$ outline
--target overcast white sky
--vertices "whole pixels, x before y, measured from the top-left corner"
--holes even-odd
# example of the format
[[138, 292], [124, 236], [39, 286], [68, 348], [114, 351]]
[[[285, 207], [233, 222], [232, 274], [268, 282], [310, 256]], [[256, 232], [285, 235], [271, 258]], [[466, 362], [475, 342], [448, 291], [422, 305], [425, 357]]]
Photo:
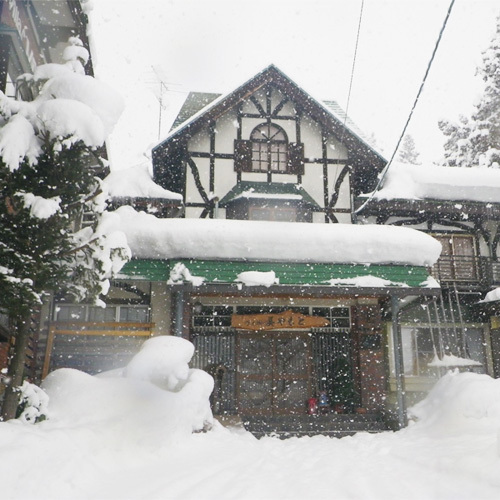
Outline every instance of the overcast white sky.
[[[305, 90], [318, 99], [334, 99], [345, 109], [346, 104], [362, 0], [140, 0], [93, 0], [91, 27], [96, 75], [119, 90], [125, 99], [127, 107], [111, 138], [110, 150], [113, 169], [126, 168], [142, 161], [144, 152], [158, 141], [160, 106], [158, 98], [161, 78], [169, 90], [163, 93], [162, 129], [160, 135], [164, 137], [187, 91], [228, 92], [271, 63], [275, 64]], [[451, 0], [365, 0], [354, 78], [348, 114], [367, 135], [373, 134], [386, 157], [390, 157], [412, 106]], [[423, 94], [409, 129], [424, 162], [440, 161], [443, 139], [436, 122], [442, 117], [454, 119], [460, 114], [469, 114], [482, 88], [482, 82], [475, 75], [476, 68], [495, 31], [495, 19], [500, 13], [499, 0], [456, 0], [450, 19]]]

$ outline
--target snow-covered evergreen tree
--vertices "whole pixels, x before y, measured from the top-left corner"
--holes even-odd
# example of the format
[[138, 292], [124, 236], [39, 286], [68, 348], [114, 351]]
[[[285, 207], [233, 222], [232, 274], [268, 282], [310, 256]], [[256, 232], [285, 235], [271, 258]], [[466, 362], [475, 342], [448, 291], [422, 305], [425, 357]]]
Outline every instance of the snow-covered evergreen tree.
[[420, 164], [419, 159], [419, 154], [416, 148], [414, 140], [411, 135], [405, 135], [403, 139], [401, 147], [399, 151], [399, 161], [403, 163], [412, 164], [416, 165]]
[[500, 168], [500, 15], [497, 20], [496, 32], [488, 49], [483, 53], [482, 62], [477, 71], [485, 83], [484, 91], [479, 102], [476, 106], [471, 118], [461, 117], [459, 123], [453, 123], [446, 120], [439, 122], [440, 129], [448, 139], [445, 144], [445, 160], [449, 166], [472, 167], [487, 167]]
[[[104, 213], [106, 192], [95, 171], [101, 161], [96, 153], [122, 111], [122, 99], [105, 85], [84, 73], [83, 65], [88, 60], [88, 53], [78, 38], [71, 38], [63, 56], [67, 64], [49, 64], [38, 67], [33, 75], [23, 75], [22, 84], [30, 86], [36, 98], [29, 103], [11, 99], [0, 92], [0, 290], [0, 309], [8, 314], [12, 330], [16, 337], [15, 353], [10, 365], [11, 383], [7, 390], [3, 410], [4, 418], [12, 417], [19, 397], [14, 388], [21, 386], [25, 352], [31, 315], [49, 290], [65, 291], [77, 301], [86, 300], [96, 303], [100, 300], [99, 295], [107, 292], [108, 280], [114, 269], [119, 269], [128, 257], [129, 252], [124, 235], [108, 230], [110, 214]], [[90, 224], [82, 225], [83, 213], [90, 215]]]

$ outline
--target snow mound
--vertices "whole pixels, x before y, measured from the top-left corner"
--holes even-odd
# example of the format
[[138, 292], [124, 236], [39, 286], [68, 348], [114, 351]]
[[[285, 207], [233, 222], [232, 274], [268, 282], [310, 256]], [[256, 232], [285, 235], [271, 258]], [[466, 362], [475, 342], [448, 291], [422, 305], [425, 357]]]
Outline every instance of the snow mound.
[[196, 431], [211, 427], [213, 420], [208, 399], [213, 389], [213, 378], [201, 370], [189, 369], [188, 364], [195, 347], [185, 339], [164, 336], [152, 338], [146, 341], [140, 351], [126, 368], [104, 377], [92, 376], [74, 369], [59, 369], [49, 374], [41, 386], [49, 397], [47, 425], [82, 427], [94, 429], [100, 437], [113, 446], [127, 446], [133, 443], [148, 446], [159, 446], [181, 441]]
[[126, 368], [126, 376], [132, 378], [149, 381], [160, 387], [170, 391], [177, 391], [188, 378], [189, 374], [189, 369], [188, 364], [194, 353], [194, 345], [191, 343], [179, 337], [167, 336], [158, 336], [150, 339], [143, 344], [140, 351], [134, 357]]
[[434, 431], [438, 434], [454, 435], [462, 433], [476, 432], [479, 427], [488, 431], [500, 429], [500, 379], [494, 379], [487, 375], [470, 373], [459, 373], [457, 369], [449, 372], [438, 381], [425, 399], [409, 409], [409, 417], [416, 422], [419, 427], [424, 427]]

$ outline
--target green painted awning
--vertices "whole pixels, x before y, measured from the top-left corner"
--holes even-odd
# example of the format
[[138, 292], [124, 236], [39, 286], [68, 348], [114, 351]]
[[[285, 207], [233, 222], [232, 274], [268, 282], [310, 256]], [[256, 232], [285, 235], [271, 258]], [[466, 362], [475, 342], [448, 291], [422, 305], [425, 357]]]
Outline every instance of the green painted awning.
[[[347, 280], [359, 277], [370, 276], [393, 282], [387, 286], [399, 288], [403, 286], [414, 287], [423, 287], [425, 282], [429, 277], [428, 271], [425, 267], [400, 265], [377, 265], [309, 263], [272, 262], [218, 261], [183, 259], [161, 260], [134, 259], [126, 264], [120, 273], [119, 279], [126, 279], [156, 281], [168, 281], [170, 277], [170, 272], [177, 263], [182, 263], [189, 271], [191, 275], [204, 278], [204, 284], [235, 284], [238, 274], [249, 271], [269, 272], [273, 270], [281, 285], [293, 285], [328, 286], [331, 280]], [[342, 286], [349, 286], [348, 282]]]
[[295, 198], [299, 201], [320, 210], [319, 206], [301, 185], [290, 183], [254, 182], [256, 181], [239, 181], [220, 201], [219, 206], [224, 207], [229, 203], [238, 198], [245, 197], [245, 193], [260, 194], [265, 195], [268, 199], [272, 199], [273, 195], [276, 196], [276, 199], [288, 196]]

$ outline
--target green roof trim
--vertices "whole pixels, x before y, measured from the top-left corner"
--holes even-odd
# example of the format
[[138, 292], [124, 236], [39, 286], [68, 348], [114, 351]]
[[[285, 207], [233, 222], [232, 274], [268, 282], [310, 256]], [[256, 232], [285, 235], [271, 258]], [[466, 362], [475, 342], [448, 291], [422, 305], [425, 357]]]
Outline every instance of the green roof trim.
[[328, 286], [330, 280], [343, 279], [351, 279], [363, 276], [371, 276], [392, 282], [394, 287], [406, 286], [419, 288], [425, 286], [424, 283], [430, 275], [425, 267], [397, 265], [378, 265], [311, 263], [271, 262], [219, 261], [184, 259], [156, 260], [134, 259], [126, 264], [117, 279], [126, 279], [156, 281], [168, 281], [173, 267], [178, 263], [184, 264], [192, 276], [203, 277], [205, 284], [234, 284], [238, 274], [247, 271], [256, 271], [265, 272], [274, 271], [281, 285], [315, 285]]
[[276, 183], [248, 181], [239, 181], [220, 201], [219, 206], [224, 207], [229, 203], [240, 197], [244, 198], [246, 192], [249, 192], [257, 194], [263, 194], [272, 199], [272, 195], [277, 195], [277, 198], [289, 195], [301, 197], [301, 202], [311, 206], [316, 209], [321, 209], [317, 202], [308, 194], [302, 186], [291, 183]]

